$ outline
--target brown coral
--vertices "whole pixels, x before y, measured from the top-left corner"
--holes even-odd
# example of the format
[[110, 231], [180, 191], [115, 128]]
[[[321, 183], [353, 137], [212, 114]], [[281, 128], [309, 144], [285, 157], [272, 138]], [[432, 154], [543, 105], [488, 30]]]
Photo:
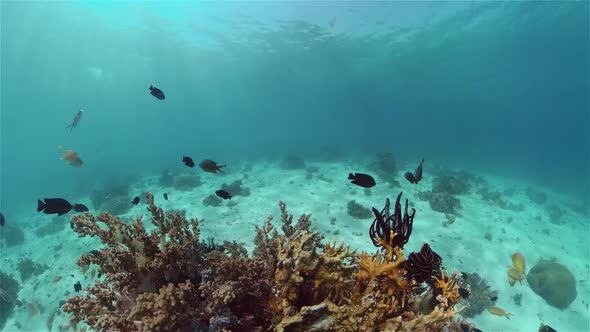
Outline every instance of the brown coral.
[[[261, 228], [256, 227], [254, 257], [249, 257], [244, 247], [234, 242], [226, 242], [221, 246], [199, 242], [198, 221], [176, 213], [165, 213], [153, 204], [153, 196], [148, 193], [146, 197], [155, 229], [148, 233], [143, 226], [140, 216], [131, 225], [105, 213], [95, 217], [88, 213], [73, 217], [72, 228], [82, 236], [98, 236], [105, 246], [82, 256], [78, 263], [85, 270], [94, 263], [106, 279], [86, 288], [86, 295], [69, 298], [63, 309], [71, 315], [72, 326], [81, 321], [99, 331], [183, 331], [187, 330], [246, 331], [350, 331], [403, 330], [437, 331], [453, 321], [460, 282], [456, 274], [447, 277], [442, 269], [438, 276], [431, 266], [423, 269], [424, 262], [440, 263], [440, 256], [428, 250], [410, 254], [415, 264], [407, 264], [401, 247], [409, 238], [414, 213], [402, 217], [398, 196], [394, 217], [390, 217], [387, 204], [381, 215], [382, 222], [372, 238], [382, 250], [373, 254], [352, 252], [345, 244], [321, 244], [322, 237], [319, 232], [309, 230], [310, 214], [303, 214], [293, 226], [293, 216], [287, 213], [285, 204], [281, 202], [281, 235], [271, 223], [271, 215]], [[430, 273], [434, 281], [428, 292], [438, 300], [429, 311], [414, 311], [408, 302], [421, 294], [420, 282]], [[421, 266], [421, 278], [407, 275], [412, 266]]]

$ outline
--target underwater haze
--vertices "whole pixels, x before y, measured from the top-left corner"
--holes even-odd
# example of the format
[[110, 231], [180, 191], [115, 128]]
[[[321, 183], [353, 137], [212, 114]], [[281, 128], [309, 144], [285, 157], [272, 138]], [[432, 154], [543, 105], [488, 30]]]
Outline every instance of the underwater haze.
[[[491, 310], [467, 318], [483, 331], [510, 330], [534, 331], [543, 322], [560, 331], [588, 331], [588, 277], [588, 240], [590, 219], [590, 30], [588, 1], [399, 1], [377, 2], [351, 1], [176, 1], [1, 1], [0, 66], [0, 208], [7, 227], [23, 230], [23, 243], [9, 245], [8, 235], [4, 235], [2, 271], [17, 276], [16, 262], [30, 256], [50, 238], [64, 245], [61, 264], [51, 262], [60, 271], [35, 274], [42, 285], [57, 275], [82, 275], [75, 263], [80, 253], [101, 244], [89, 241], [79, 248], [76, 235], [69, 227], [46, 237], [34, 230], [53, 219], [37, 210], [38, 199], [57, 197], [88, 206], [94, 215], [102, 211], [96, 194], [125, 186], [124, 207], [116, 214], [128, 218], [145, 213], [144, 191], [168, 195], [163, 208], [184, 209], [188, 215], [213, 221], [233, 217], [243, 230], [233, 233], [212, 224], [202, 232], [220, 240], [244, 240], [251, 251], [255, 225], [261, 226], [268, 213], [276, 214], [279, 199], [293, 205], [297, 212], [314, 214], [313, 224], [326, 233], [332, 216], [343, 228], [328, 239], [347, 241], [356, 250], [375, 250], [367, 235], [373, 216], [353, 218], [349, 200], [380, 211], [386, 198], [394, 199], [402, 191], [418, 211], [410, 249], [420, 251], [420, 243], [426, 241], [442, 256], [448, 269], [480, 273], [500, 293], [497, 305], [514, 314], [510, 321]], [[516, 305], [504, 271], [514, 251], [522, 251], [531, 267], [544, 257], [559, 257], [576, 277], [577, 297], [568, 309], [555, 310], [521, 282], [526, 305]], [[447, 174], [470, 185], [454, 208], [443, 209], [423, 194]], [[28, 321], [23, 305], [0, 320], [6, 331], [45, 330], [47, 311]], [[249, 192], [214, 206], [204, 202], [219, 189], [238, 178]], [[183, 165], [183, 156], [191, 156], [196, 164], [207, 158], [227, 166], [227, 175]], [[354, 172], [372, 174], [378, 184], [371, 190], [352, 185], [346, 176]], [[19, 301], [32, 303], [34, 279], [20, 280]], [[405, 171], [413, 171], [424, 158], [424, 181], [413, 185], [404, 178]], [[63, 291], [74, 292], [71, 279], [56, 298], [35, 300], [47, 309], [64, 300]], [[478, 240], [453, 246], [439, 236]], [[150, 94], [150, 85], [163, 90], [163, 101]], [[84, 113], [73, 128], [67, 128], [81, 108]], [[382, 159], [398, 166], [379, 170]], [[450, 224], [440, 225], [446, 214], [454, 215]], [[437, 220], [435, 225], [419, 224], [424, 219]], [[485, 250], [507, 244], [495, 254]], [[135, 195], [141, 198], [139, 206], [131, 205]], [[567, 255], [558, 253], [572, 243]], [[468, 253], [459, 264], [460, 252]], [[91, 280], [81, 279], [85, 288]]]

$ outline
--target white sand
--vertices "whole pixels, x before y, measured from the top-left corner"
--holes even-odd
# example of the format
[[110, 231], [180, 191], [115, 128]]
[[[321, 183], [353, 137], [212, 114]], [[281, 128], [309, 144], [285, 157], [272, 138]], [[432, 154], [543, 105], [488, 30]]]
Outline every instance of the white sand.
[[[589, 282], [577, 283], [577, 299], [564, 311], [550, 306], [524, 283], [510, 288], [505, 274], [513, 253], [519, 251], [526, 257], [527, 271], [541, 258], [553, 257], [570, 269], [577, 281], [589, 279], [589, 240], [587, 216], [579, 215], [562, 204], [569, 199], [539, 188], [548, 193], [548, 204], [554, 202], [567, 212], [562, 225], [549, 223], [545, 207], [529, 201], [523, 190], [530, 184], [486, 177], [487, 182], [498, 190], [516, 188], [515, 195], [504, 198], [515, 204], [525, 204], [525, 211], [517, 212], [501, 209], [481, 200], [473, 184], [470, 193], [460, 197], [463, 206], [454, 224], [443, 228], [444, 214], [432, 211], [428, 203], [419, 201], [414, 194], [431, 188], [431, 179], [427, 173], [419, 185], [408, 184], [400, 175], [404, 199], [408, 198], [417, 209], [412, 236], [404, 252], [418, 251], [423, 242], [428, 242], [435, 251], [440, 254], [448, 271], [476, 272], [486, 279], [491, 289], [499, 291], [496, 305], [513, 314], [510, 320], [484, 312], [471, 320], [483, 331], [536, 331], [541, 320], [559, 331], [590, 331], [588, 305], [590, 297]], [[312, 226], [322, 231], [327, 241], [343, 241], [360, 250], [376, 251], [367, 234], [372, 219], [357, 220], [347, 215], [347, 203], [353, 199], [365, 207], [374, 207], [381, 210], [387, 197], [394, 201], [400, 189], [392, 189], [380, 183], [370, 190], [371, 195], [367, 196], [363, 188], [350, 184], [346, 179], [349, 171], [370, 173], [369, 168], [353, 167], [353, 162], [335, 163], [307, 163], [320, 168], [311, 181], [305, 178], [306, 170], [281, 170], [277, 163], [262, 162], [253, 164], [247, 179], [243, 179], [242, 167], [235, 167], [228, 175], [217, 175], [198, 171], [204, 184], [188, 192], [159, 187], [157, 176], [146, 178], [131, 187], [130, 193], [148, 190], [154, 193], [157, 204], [164, 209], [186, 209], [187, 216], [201, 219], [202, 240], [212, 235], [216, 241], [235, 240], [253, 249], [254, 225], [261, 225], [269, 214], [274, 214], [274, 222], [278, 227], [280, 220], [278, 201], [283, 200], [296, 220], [301, 213], [312, 213]], [[24, 245], [3, 249], [0, 260], [2, 271], [12, 274], [22, 285], [18, 298], [24, 302], [38, 301], [44, 309], [43, 313], [30, 319], [25, 306], [16, 309], [3, 331], [16, 331], [15, 322], [22, 324], [20, 331], [45, 331], [48, 314], [56, 308], [66, 292], [74, 295], [73, 284], [79, 280], [84, 288], [92, 282], [89, 277], [82, 274], [75, 263], [80, 254], [98, 248], [98, 240], [89, 238], [79, 239], [69, 226], [61, 232], [38, 239], [31, 230], [39, 224], [50, 222], [53, 217], [33, 212], [19, 222], [27, 236]], [[220, 207], [204, 207], [200, 202], [224, 183], [228, 184], [242, 178], [242, 185], [252, 190], [249, 197], [236, 196], [230, 201], [238, 204], [229, 208], [227, 200]], [[15, 269], [17, 260], [23, 256], [48, 265], [49, 270], [22, 283]], [[124, 217], [131, 218], [138, 214], [145, 214], [144, 223], [151, 228], [145, 207], [145, 198], [141, 196], [142, 202]], [[53, 330], [67, 323], [66, 315], [62, 314], [55, 317]], [[522, 293], [522, 306], [517, 306], [511, 298], [516, 293]], [[57, 275], [63, 276], [60, 282], [52, 286], [51, 281]], [[483, 238], [486, 231], [492, 235], [491, 242]], [[162, 198], [163, 192], [169, 193], [169, 202]], [[86, 202], [91, 205], [88, 198], [81, 198], [79, 202]], [[548, 229], [550, 235], [543, 234], [542, 229]], [[534, 220], [536, 216], [541, 216], [541, 221]], [[54, 250], [59, 245], [64, 247], [60, 250]]]

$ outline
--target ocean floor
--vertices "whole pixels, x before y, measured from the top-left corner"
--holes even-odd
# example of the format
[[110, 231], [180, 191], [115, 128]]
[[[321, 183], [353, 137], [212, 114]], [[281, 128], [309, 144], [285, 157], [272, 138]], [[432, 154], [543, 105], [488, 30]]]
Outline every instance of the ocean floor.
[[[344, 242], [357, 250], [376, 251], [367, 233], [373, 217], [353, 218], [348, 213], [348, 203], [354, 199], [361, 207], [383, 209], [386, 197], [394, 201], [400, 190], [416, 210], [413, 232], [404, 252], [418, 251], [425, 241], [443, 258], [443, 265], [447, 270], [479, 274], [498, 295], [495, 305], [512, 314], [510, 319], [493, 315], [487, 311], [468, 319], [483, 331], [537, 331], [541, 321], [559, 331], [590, 331], [589, 305], [590, 297], [589, 216], [573, 209], [572, 199], [552, 193], [550, 189], [481, 174], [466, 175], [461, 172], [450, 172], [459, 178], [469, 177], [467, 193], [457, 195], [462, 207], [451, 213], [456, 219], [450, 224], [445, 213], [433, 211], [424, 192], [431, 190], [436, 174], [425, 173], [424, 178], [418, 185], [408, 183], [399, 171], [397, 178], [399, 183], [388, 184], [375, 175], [378, 185], [368, 190], [351, 184], [346, 178], [350, 171], [372, 174], [369, 165], [362, 167], [352, 161], [336, 163], [307, 162], [306, 169], [283, 169], [278, 162], [254, 162], [227, 169], [227, 174], [219, 175], [189, 170], [200, 175], [201, 184], [181, 190], [177, 185], [162, 185], [162, 175], [143, 178], [129, 186], [129, 196], [141, 196], [141, 203], [121, 216], [130, 220], [139, 214], [148, 215], [142, 192], [149, 191], [156, 196], [156, 204], [165, 209], [185, 210], [187, 216], [199, 218], [203, 240], [212, 237], [215, 241], [236, 240], [252, 250], [255, 225], [262, 225], [270, 213], [275, 216], [274, 222], [280, 222], [278, 201], [285, 201], [289, 212], [297, 217], [303, 213], [312, 213], [312, 226], [323, 232], [326, 241]], [[83, 275], [76, 263], [80, 254], [98, 248], [100, 242], [95, 238], [80, 238], [70, 229], [68, 216], [61, 218], [38, 213], [32, 207], [17, 222], [6, 220], [24, 231], [26, 240], [21, 244], [9, 247], [2, 245], [0, 261], [1, 271], [11, 275], [22, 285], [17, 297], [23, 304], [16, 308], [2, 331], [47, 331], [50, 324], [55, 332], [68, 324], [68, 317], [58, 309], [62, 300], [75, 294], [74, 285], [79, 280], [83, 288], [94, 283], [91, 272]], [[519, 251], [526, 259], [526, 273], [541, 258], [554, 259], [568, 268], [575, 276], [577, 297], [565, 310], [554, 308], [532, 291], [526, 281], [510, 286], [507, 277], [507, 269], [512, 264], [511, 255]], [[245, 192], [215, 206], [203, 206], [203, 200], [222, 186], [240, 180]], [[27, 259], [44, 266], [23, 281], [16, 267]], [[90, 197], [79, 197], [75, 203], [85, 203], [95, 214]], [[144, 224], [152, 226], [146, 215]], [[169, 200], [164, 200], [163, 193], [168, 193]]]

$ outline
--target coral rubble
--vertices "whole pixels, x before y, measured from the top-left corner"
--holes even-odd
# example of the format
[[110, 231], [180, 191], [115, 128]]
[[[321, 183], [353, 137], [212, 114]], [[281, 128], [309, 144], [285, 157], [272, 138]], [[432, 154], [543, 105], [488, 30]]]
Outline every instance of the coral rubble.
[[271, 215], [261, 227], [256, 226], [255, 248], [251, 257], [240, 244], [225, 241], [222, 246], [199, 241], [199, 221], [173, 212], [166, 214], [154, 205], [153, 196], [146, 192], [148, 208], [155, 229], [148, 233], [139, 217], [130, 225], [106, 213], [95, 216], [88, 213], [72, 217], [71, 227], [81, 236], [98, 236], [104, 246], [81, 256], [78, 263], [85, 273], [91, 265], [96, 265], [105, 279], [86, 288], [86, 294], [69, 298], [62, 308], [71, 315], [71, 325], [75, 328], [80, 321], [99, 331], [396, 331], [440, 331], [446, 326], [466, 326], [466, 331], [471, 331], [471, 325], [459, 322], [455, 316], [463, 309], [455, 308], [460, 299], [458, 290], [463, 280], [457, 273], [448, 274], [441, 266], [443, 260], [426, 243], [418, 253], [411, 253], [404, 259], [403, 246], [410, 238], [415, 210], [409, 215], [407, 199], [403, 216], [399, 195], [391, 215], [389, 199], [381, 212], [373, 208], [375, 219], [370, 231], [372, 243], [381, 248], [373, 254], [353, 251], [346, 244], [322, 243], [322, 234], [310, 229], [310, 214], [303, 214], [295, 224], [284, 203], [280, 202], [281, 218], [280, 232], [272, 223]]

